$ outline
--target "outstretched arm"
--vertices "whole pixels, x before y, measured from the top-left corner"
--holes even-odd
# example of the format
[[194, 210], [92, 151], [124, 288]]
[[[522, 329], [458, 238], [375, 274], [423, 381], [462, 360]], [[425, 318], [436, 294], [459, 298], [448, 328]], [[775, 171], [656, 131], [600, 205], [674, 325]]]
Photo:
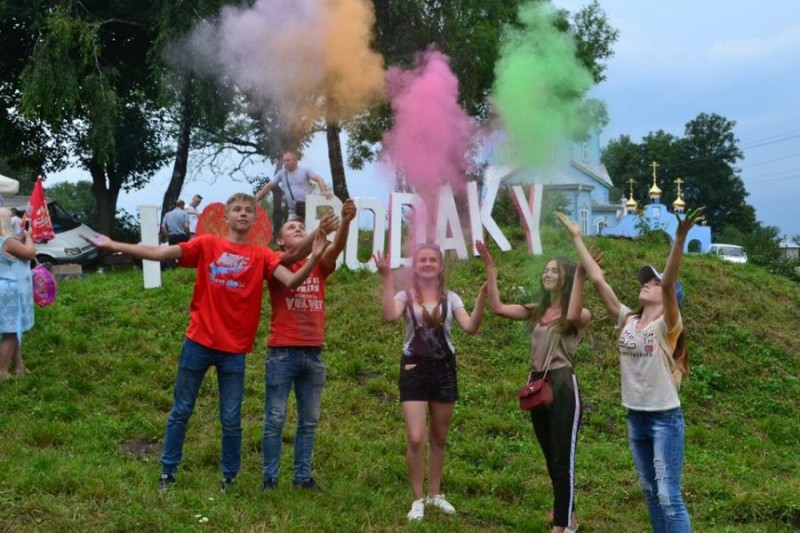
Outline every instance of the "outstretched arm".
[[343, 205], [341, 215], [341, 223], [339, 229], [336, 233], [332, 244], [326, 250], [321, 259], [322, 264], [331, 271], [335, 268], [336, 261], [346, 244], [351, 223], [355, 217], [356, 213], [356, 208], [352, 199], [347, 199]]
[[289, 288], [294, 289], [301, 285], [307, 278], [311, 271], [321, 258], [324, 251], [328, 244], [324, 230], [318, 230], [315, 236], [312, 253], [309, 259], [303, 267], [294, 273], [280, 263], [273, 272], [273, 276]]
[[273, 179], [266, 183], [261, 189], [255, 196], [256, 201], [259, 202], [274, 188], [277, 182]]
[[622, 305], [611, 287], [605, 280], [602, 270], [589, 251], [582, 240], [581, 234], [577, 224], [567, 218], [565, 214], [558, 212], [555, 215], [558, 221], [565, 227], [580, 258], [580, 262], [584, 269], [589, 279], [593, 284], [598, 292], [610, 316], [616, 321]]
[[663, 297], [664, 317], [667, 327], [671, 330], [677, 323], [680, 314], [675, 287], [679, 269], [683, 254], [683, 249], [688, 232], [696, 223], [703, 219], [702, 212], [705, 207], [701, 207], [686, 214], [682, 220], [676, 213], [678, 224], [675, 237], [660, 283]]
[[460, 327], [469, 335], [474, 335], [478, 330], [482, 321], [484, 308], [488, 293], [488, 282], [485, 282], [481, 287], [475, 301], [475, 305], [471, 314], [464, 308], [459, 309], [453, 314]]
[[384, 321], [392, 322], [396, 320], [402, 315], [405, 305], [403, 302], [394, 298], [394, 289], [392, 273], [390, 265], [389, 257], [381, 252], [376, 252], [373, 256], [377, 269], [383, 279], [382, 302], [382, 313]]
[[95, 234], [91, 236], [87, 236], [82, 234], [81, 237], [95, 246], [100, 249], [128, 254], [138, 258], [162, 262], [173, 260], [179, 260], [182, 256], [182, 251], [180, 245], [160, 246], [124, 243], [115, 241], [104, 235], [100, 234]]
[[504, 304], [500, 298], [497, 282], [497, 270], [493, 260], [486, 246], [482, 241], [477, 241], [476, 247], [486, 267], [487, 273], [487, 279], [486, 286], [490, 309], [493, 314], [507, 318], [518, 320], [526, 320], [531, 318], [531, 310], [523, 305], [515, 304]]

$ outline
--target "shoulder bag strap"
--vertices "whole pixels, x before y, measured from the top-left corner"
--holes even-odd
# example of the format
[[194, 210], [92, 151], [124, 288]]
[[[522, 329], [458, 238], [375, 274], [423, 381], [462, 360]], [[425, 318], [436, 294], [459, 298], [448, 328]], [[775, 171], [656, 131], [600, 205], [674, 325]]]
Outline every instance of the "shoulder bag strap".
[[284, 178], [287, 184], [287, 187], [290, 195], [293, 202], [296, 201], [291, 187], [288, 171], [285, 168], [281, 170], [284, 174]]

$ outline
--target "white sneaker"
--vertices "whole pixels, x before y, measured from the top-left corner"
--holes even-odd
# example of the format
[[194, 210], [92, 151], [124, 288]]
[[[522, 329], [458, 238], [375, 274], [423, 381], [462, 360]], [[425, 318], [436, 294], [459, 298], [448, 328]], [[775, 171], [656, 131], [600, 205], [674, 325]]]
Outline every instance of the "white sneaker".
[[438, 508], [444, 512], [448, 514], [456, 514], [456, 509], [445, 498], [443, 494], [438, 494], [434, 496], [427, 498], [427, 504]]
[[424, 515], [424, 499], [420, 499], [412, 502], [411, 508], [407, 515], [408, 521], [419, 521], [423, 519]]

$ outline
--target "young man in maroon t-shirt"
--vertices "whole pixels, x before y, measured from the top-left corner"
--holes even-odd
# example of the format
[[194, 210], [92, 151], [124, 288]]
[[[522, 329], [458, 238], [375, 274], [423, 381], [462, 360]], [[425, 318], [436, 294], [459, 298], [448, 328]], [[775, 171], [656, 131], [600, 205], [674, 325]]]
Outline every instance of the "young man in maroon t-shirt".
[[[342, 224], [333, 241], [306, 280], [298, 288], [288, 288], [269, 279], [268, 283], [272, 307], [271, 325], [266, 360], [265, 386], [266, 390], [264, 430], [262, 444], [264, 459], [263, 476], [263, 490], [269, 490], [277, 487], [281, 448], [281, 436], [286, 414], [289, 391], [294, 385], [298, 415], [294, 452], [294, 485], [306, 489], [321, 491], [311, 473], [311, 462], [316, 428], [320, 414], [322, 389], [326, 378], [326, 371], [321, 356], [324, 341], [325, 301], [325, 280], [336, 268], [336, 260], [346, 244], [350, 223], [355, 218], [356, 210], [353, 201], [348, 199], [342, 207]], [[304, 224], [298, 220], [291, 220], [281, 227], [277, 242], [286, 254], [291, 254], [307, 238]], [[288, 267], [293, 271], [308, 267], [306, 260], [301, 260]]]

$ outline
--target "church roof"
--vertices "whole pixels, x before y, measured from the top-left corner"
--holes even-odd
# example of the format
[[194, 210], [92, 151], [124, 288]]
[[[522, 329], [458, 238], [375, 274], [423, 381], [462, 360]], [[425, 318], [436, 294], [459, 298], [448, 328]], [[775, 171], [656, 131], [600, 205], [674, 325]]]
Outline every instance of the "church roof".
[[610, 189], [613, 188], [613, 183], [605, 166], [601, 163], [593, 164], [572, 160], [571, 165], [583, 173], [602, 184], [606, 188]]

